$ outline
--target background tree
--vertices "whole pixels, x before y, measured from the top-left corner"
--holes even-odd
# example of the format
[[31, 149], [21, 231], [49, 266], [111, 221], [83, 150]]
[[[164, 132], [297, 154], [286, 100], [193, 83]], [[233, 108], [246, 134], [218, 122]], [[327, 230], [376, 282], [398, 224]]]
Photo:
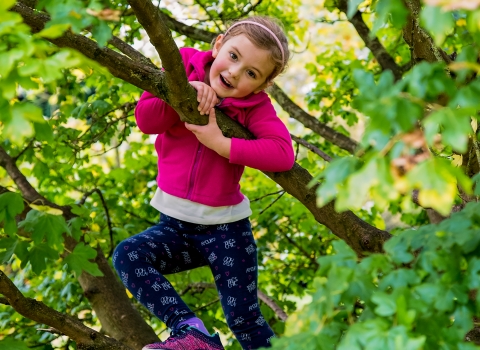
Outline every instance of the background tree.
[[[136, 349], [165, 335], [163, 326], [128, 295], [108, 263], [115, 243], [154, 224], [159, 214], [147, 204], [155, 188], [156, 163], [151, 139], [137, 133], [132, 112], [143, 89], [167, 101], [189, 123], [206, 124], [206, 117], [196, 114], [196, 94], [187, 82], [172, 33], [179, 44], [208, 48], [209, 42], [233, 19], [252, 14], [269, 14], [282, 20], [295, 46], [304, 47], [316, 57], [306, 65], [312, 81], [305, 101], [297, 101], [277, 84], [269, 92], [289, 118], [297, 147], [297, 162], [290, 172], [263, 174], [248, 168], [242, 186], [253, 203], [253, 222], [264, 268], [260, 276], [262, 310], [280, 339], [274, 342], [274, 349], [473, 349], [478, 338], [474, 322], [479, 313], [480, 223], [478, 199], [480, 152], [477, 122], [480, 101], [478, 73], [479, 2], [396, 0], [360, 1], [328, 0], [320, 7], [312, 5], [317, 20], [334, 31], [348, 22], [350, 33], [359, 36], [367, 50], [348, 45], [348, 40], [329, 46], [325, 37], [325, 50], [309, 47], [299, 1], [194, 1], [190, 3], [153, 3], [148, 0], [110, 1], [4, 0], [0, 5], [0, 222], [0, 277], [2, 346], [7, 348]], [[209, 271], [202, 268], [171, 277], [171, 281], [205, 322], [222, 333], [229, 349], [238, 349], [225, 324]], [[249, 132], [218, 112], [218, 123], [227, 136], [250, 138]], [[147, 35], [160, 59], [148, 58], [136, 49]], [[387, 214], [396, 216], [401, 222], [390, 225]], [[356, 140], [350, 136], [364, 126], [364, 130]], [[279, 80], [287, 86], [301, 81]], [[294, 313], [299, 305], [305, 305], [302, 311]]]

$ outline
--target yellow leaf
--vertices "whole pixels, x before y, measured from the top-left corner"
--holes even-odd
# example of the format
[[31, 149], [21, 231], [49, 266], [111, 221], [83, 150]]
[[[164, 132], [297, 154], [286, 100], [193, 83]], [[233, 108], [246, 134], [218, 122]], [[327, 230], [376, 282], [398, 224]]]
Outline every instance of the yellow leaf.
[[133, 296], [128, 289], [126, 289], [126, 293], [129, 298], [132, 298]]
[[58, 216], [63, 215], [63, 211], [59, 209], [48, 206], [42, 205], [30, 204], [29, 206], [33, 209], [38, 211], [45, 212], [52, 215], [56, 215]]
[[441, 214], [445, 216], [449, 215], [451, 211], [453, 204], [457, 188], [455, 183], [447, 183], [444, 189], [441, 193], [436, 191], [435, 189], [424, 189], [420, 190], [418, 199], [422, 207], [433, 208]]

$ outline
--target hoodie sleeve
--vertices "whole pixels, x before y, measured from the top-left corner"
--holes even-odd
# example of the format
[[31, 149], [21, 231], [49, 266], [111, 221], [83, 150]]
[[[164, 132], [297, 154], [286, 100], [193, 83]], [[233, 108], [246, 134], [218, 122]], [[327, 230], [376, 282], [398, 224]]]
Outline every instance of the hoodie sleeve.
[[278, 172], [287, 171], [291, 169], [294, 163], [294, 152], [291, 139], [290, 134], [286, 127], [276, 114], [275, 110], [268, 96], [265, 96], [267, 100], [263, 103], [248, 111], [246, 127], [253, 133], [256, 138], [255, 140], [248, 140], [236, 138], [232, 138], [230, 158], [230, 163], [239, 164], [265, 171]]
[[162, 100], [150, 93], [145, 91], [142, 95], [135, 109], [135, 116], [138, 127], [144, 134], [162, 134], [175, 124], [179, 120], [179, 116], [175, 111], [175, 110], [168, 105]]
[[[162, 134], [170, 128], [177, 122], [180, 120], [177, 112], [162, 100], [149, 92], [144, 91], [135, 109], [135, 116], [138, 127], [144, 134]], [[191, 57], [198, 51], [191, 48], [182, 48], [180, 51], [184, 64], [187, 65]]]

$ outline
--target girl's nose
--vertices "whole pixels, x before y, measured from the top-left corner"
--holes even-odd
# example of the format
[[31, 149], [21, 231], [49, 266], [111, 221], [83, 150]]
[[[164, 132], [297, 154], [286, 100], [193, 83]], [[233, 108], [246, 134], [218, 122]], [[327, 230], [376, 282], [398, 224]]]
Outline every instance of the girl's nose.
[[232, 65], [231, 67], [230, 65], [229, 71], [230, 75], [234, 78], [237, 79], [240, 73], [240, 67], [239, 67], [236, 65]]

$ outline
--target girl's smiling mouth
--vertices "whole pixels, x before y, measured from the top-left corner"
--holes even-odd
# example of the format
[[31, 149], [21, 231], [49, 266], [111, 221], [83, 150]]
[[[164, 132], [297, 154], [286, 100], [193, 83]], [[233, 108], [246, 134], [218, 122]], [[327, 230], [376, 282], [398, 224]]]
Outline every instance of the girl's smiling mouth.
[[233, 88], [233, 87], [220, 73], [219, 77], [220, 75], [220, 79], [223, 85], [224, 85], [228, 88]]

